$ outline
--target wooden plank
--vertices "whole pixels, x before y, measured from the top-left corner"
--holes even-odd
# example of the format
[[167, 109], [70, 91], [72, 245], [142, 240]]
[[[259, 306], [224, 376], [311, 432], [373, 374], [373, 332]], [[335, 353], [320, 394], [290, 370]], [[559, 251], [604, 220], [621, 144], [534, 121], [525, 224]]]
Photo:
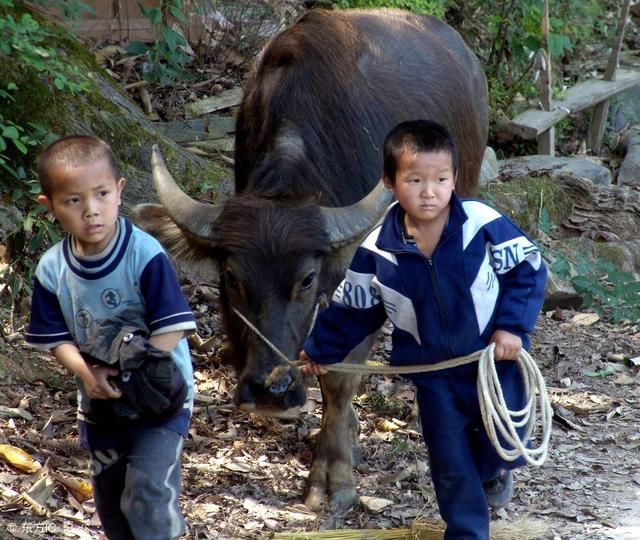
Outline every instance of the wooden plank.
[[527, 139], [536, 138], [542, 133], [570, 114], [586, 109], [640, 84], [640, 71], [618, 69], [615, 81], [605, 81], [601, 79], [591, 79], [577, 84], [569, 89], [563, 100], [554, 101], [552, 111], [529, 109], [512, 119], [507, 128], [513, 133]]
[[158, 130], [162, 132], [165, 136], [178, 143], [197, 141], [222, 139], [233, 135], [235, 131], [235, 117], [227, 116], [229, 117], [202, 117], [194, 119], [178, 120], [167, 122], [160, 122], [155, 124]]
[[242, 98], [243, 90], [239, 86], [225, 91], [218, 95], [203, 99], [195, 102], [189, 103], [184, 106], [185, 114], [186, 118], [191, 118], [220, 110], [226, 109], [239, 104]]
[[[543, 110], [547, 111], [551, 111], [553, 107], [552, 92], [552, 83], [551, 56], [549, 53], [548, 36], [549, 30], [549, 17], [548, 0], [543, 0], [543, 13], [541, 33], [542, 43], [542, 49], [540, 52], [542, 55], [543, 65], [540, 74], [540, 98]], [[552, 127], [542, 133], [537, 138], [537, 146], [538, 154], [545, 155], [554, 156], [555, 152], [555, 129]]]
[[[618, 30], [615, 43], [609, 57], [603, 80], [612, 81], [616, 79], [616, 71], [618, 64], [629, 12], [630, 0], [624, 0], [618, 23]], [[593, 153], [598, 153], [604, 135], [609, 109], [610, 100], [608, 99], [597, 104], [594, 110], [591, 122], [589, 134], [589, 147]]]

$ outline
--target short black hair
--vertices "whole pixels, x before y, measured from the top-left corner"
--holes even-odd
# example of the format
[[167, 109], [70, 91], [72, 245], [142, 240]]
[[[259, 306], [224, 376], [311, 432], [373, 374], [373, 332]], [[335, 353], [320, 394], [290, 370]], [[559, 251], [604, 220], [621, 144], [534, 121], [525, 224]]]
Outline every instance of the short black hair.
[[418, 119], [398, 123], [386, 136], [383, 147], [383, 173], [391, 183], [395, 183], [395, 177], [400, 155], [406, 152], [416, 153], [423, 152], [436, 152], [441, 151], [448, 152], [451, 156], [454, 174], [457, 174], [459, 164], [456, 146], [450, 133], [443, 125], [428, 119]]
[[121, 178], [120, 170], [115, 156], [110, 146], [99, 138], [89, 135], [80, 135], [76, 134], [63, 137], [48, 145], [41, 154], [38, 163], [37, 170], [42, 193], [50, 199], [53, 189], [50, 172], [55, 166], [63, 166], [73, 168], [85, 165], [91, 162], [106, 159], [116, 182]]

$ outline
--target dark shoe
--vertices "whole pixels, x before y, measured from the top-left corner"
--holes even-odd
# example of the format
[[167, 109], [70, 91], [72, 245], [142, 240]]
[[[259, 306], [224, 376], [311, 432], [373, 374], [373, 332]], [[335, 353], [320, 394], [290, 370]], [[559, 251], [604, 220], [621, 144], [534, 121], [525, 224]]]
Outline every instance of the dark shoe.
[[493, 480], [485, 483], [483, 485], [487, 500], [489, 506], [495, 509], [501, 508], [507, 506], [512, 499], [514, 491], [513, 475], [511, 470], [503, 470], [499, 476]]

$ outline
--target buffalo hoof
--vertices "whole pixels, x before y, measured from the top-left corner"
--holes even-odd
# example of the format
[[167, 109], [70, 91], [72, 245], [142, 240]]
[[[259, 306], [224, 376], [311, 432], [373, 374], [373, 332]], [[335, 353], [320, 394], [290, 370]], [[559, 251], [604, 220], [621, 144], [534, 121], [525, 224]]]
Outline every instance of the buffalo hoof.
[[[357, 496], [355, 487], [347, 485], [345, 485], [333, 490], [330, 497], [329, 505], [331, 514], [338, 515], [343, 513], [350, 509], [352, 505], [356, 502]], [[308, 486], [305, 498], [305, 505], [311, 510], [317, 512], [321, 509], [325, 500], [326, 490], [323, 486]]]
[[351, 486], [344, 486], [332, 492], [330, 499], [330, 512], [334, 515], [342, 514], [351, 508], [356, 501], [357, 497], [356, 489]]
[[309, 486], [307, 490], [304, 503], [311, 511], [318, 512], [321, 508], [325, 498], [326, 492], [325, 488], [320, 486]]

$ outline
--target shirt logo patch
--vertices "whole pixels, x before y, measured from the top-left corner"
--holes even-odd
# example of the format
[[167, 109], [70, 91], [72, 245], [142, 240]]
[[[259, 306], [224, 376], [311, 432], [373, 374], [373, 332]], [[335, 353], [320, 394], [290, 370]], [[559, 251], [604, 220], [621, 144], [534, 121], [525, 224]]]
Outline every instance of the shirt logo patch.
[[101, 298], [103, 305], [110, 309], [113, 309], [119, 306], [121, 302], [121, 297], [118, 291], [114, 289], [107, 289], [102, 292]]
[[77, 312], [75, 317], [76, 323], [79, 327], [84, 328], [89, 328], [92, 322], [92, 317], [89, 311], [85, 310], [86, 309], [82, 309]]

